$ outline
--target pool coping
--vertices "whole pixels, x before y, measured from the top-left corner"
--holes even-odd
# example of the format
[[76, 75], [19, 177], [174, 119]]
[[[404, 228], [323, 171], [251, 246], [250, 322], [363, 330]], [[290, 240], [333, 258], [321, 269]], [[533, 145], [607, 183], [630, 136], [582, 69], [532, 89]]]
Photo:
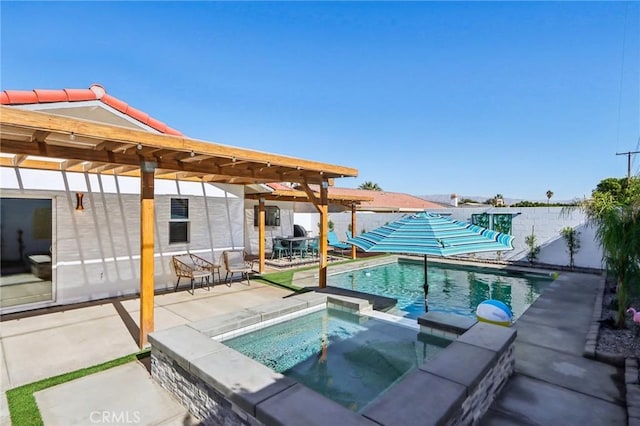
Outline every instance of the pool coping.
[[[545, 277], [553, 280], [552, 275], [561, 271], [532, 266], [527, 266], [508, 263], [496, 263], [484, 262], [480, 259], [472, 260], [465, 260], [456, 258], [438, 257], [428, 257], [429, 265], [449, 265], [474, 268], [478, 269], [497, 270], [508, 272], [518, 272]], [[405, 255], [397, 255], [395, 259], [415, 263], [423, 264], [423, 258]], [[563, 271], [567, 273], [572, 271]]]
[[[573, 273], [595, 273], [599, 271], [585, 271], [579, 268], [573, 269], [544, 264], [525, 264], [506, 261], [491, 261], [479, 258], [476, 259], [453, 257], [428, 256], [429, 264], [454, 265], [492, 270], [513, 271], [549, 277], [554, 274]], [[354, 261], [328, 265], [328, 276], [334, 275], [346, 272], [380, 266], [385, 264], [396, 263], [400, 260], [404, 260], [412, 262], [422, 262], [423, 258], [416, 255], [396, 254], [387, 254], [369, 258], [358, 259]], [[310, 287], [317, 287], [319, 274], [318, 269], [310, 269], [302, 271], [294, 271], [292, 283], [301, 288]]]
[[[472, 422], [480, 419], [512, 373], [514, 365], [513, 346], [517, 330], [484, 323], [470, 322], [452, 329], [452, 320], [439, 315], [426, 315], [422, 322], [429, 325], [431, 331], [440, 330], [448, 336], [458, 336], [455, 331], [463, 331], [456, 340], [435, 357], [404, 377], [389, 391], [382, 394], [358, 414], [215, 340], [244, 327], [256, 326], [290, 314], [323, 306], [365, 314], [374, 312], [366, 300], [349, 297], [308, 292], [280, 300], [149, 334], [152, 352], [152, 377], [173, 394], [203, 423], [231, 422], [250, 425], [265, 424], [329, 424], [339, 420], [340, 424], [372, 425], [412, 424], [451, 424]], [[425, 325], [417, 321], [416, 329], [426, 330]]]

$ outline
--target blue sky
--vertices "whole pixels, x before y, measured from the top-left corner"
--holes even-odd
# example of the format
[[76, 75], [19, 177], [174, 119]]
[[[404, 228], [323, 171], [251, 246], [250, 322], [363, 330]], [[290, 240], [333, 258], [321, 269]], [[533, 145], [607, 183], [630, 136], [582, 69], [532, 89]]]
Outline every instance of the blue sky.
[[[108, 92], [194, 138], [357, 168], [360, 177], [337, 180], [337, 186], [353, 187], [370, 180], [385, 190], [415, 194], [502, 195], [541, 201], [549, 188], [557, 201], [588, 195], [602, 178], [626, 176], [626, 157], [614, 153], [640, 149], [640, 4], [632, 2], [279, 2], [3, 2], [1, 6], [1, 89], [85, 88], [100, 82]], [[633, 172], [640, 171], [640, 155], [635, 156]]]

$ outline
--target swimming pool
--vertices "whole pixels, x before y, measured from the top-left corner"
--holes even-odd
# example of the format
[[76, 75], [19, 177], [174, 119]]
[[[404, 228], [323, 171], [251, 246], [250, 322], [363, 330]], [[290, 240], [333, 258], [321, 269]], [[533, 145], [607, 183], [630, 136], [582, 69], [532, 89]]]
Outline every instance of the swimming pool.
[[[429, 295], [429, 311], [449, 313], [469, 317], [475, 317], [475, 311], [478, 304], [487, 299], [497, 299], [508, 305], [512, 311], [515, 320], [535, 301], [543, 290], [553, 280], [549, 276], [538, 274], [514, 272], [495, 269], [429, 262], [428, 269]], [[411, 318], [416, 318], [425, 312], [423, 287], [424, 281], [424, 265], [422, 261], [399, 259], [400, 261], [378, 266], [328, 276], [328, 285], [367, 293], [395, 298], [399, 301], [391, 313]]]
[[418, 332], [418, 328], [398, 324], [356, 313], [327, 308], [294, 319], [250, 332], [221, 342], [230, 347], [284, 375], [289, 377], [352, 410], [358, 412], [407, 374], [448, 346], [452, 341]]

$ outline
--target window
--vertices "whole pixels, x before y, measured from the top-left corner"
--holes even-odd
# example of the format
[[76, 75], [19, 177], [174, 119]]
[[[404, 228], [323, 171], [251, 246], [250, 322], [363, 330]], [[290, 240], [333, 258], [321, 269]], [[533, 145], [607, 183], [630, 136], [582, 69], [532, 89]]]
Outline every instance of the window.
[[171, 214], [169, 224], [169, 243], [189, 243], [189, 206], [188, 199], [179, 199], [171, 198]]
[[493, 229], [496, 231], [507, 234], [511, 234], [512, 228], [512, 214], [493, 214]]
[[[265, 226], [280, 226], [280, 211], [279, 207], [275, 206], [265, 206]], [[259, 226], [259, 206], [254, 206], [254, 226]]]
[[483, 213], [481, 214], [472, 214], [472, 224], [476, 225], [510, 235], [512, 231], [512, 223], [513, 217], [510, 213], [505, 214]]

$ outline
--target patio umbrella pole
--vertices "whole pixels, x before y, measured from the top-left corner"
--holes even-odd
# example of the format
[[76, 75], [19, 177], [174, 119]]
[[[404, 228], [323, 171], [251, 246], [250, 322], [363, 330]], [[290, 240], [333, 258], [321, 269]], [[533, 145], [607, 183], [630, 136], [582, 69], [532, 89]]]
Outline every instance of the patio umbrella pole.
[[425, 253], [424, 258], [424, 283], [423, 288], [424, 290], [425, 312], [428, 312], [428, 294], [429, 290], [428, 279], [427, 258], [427, 256]]

